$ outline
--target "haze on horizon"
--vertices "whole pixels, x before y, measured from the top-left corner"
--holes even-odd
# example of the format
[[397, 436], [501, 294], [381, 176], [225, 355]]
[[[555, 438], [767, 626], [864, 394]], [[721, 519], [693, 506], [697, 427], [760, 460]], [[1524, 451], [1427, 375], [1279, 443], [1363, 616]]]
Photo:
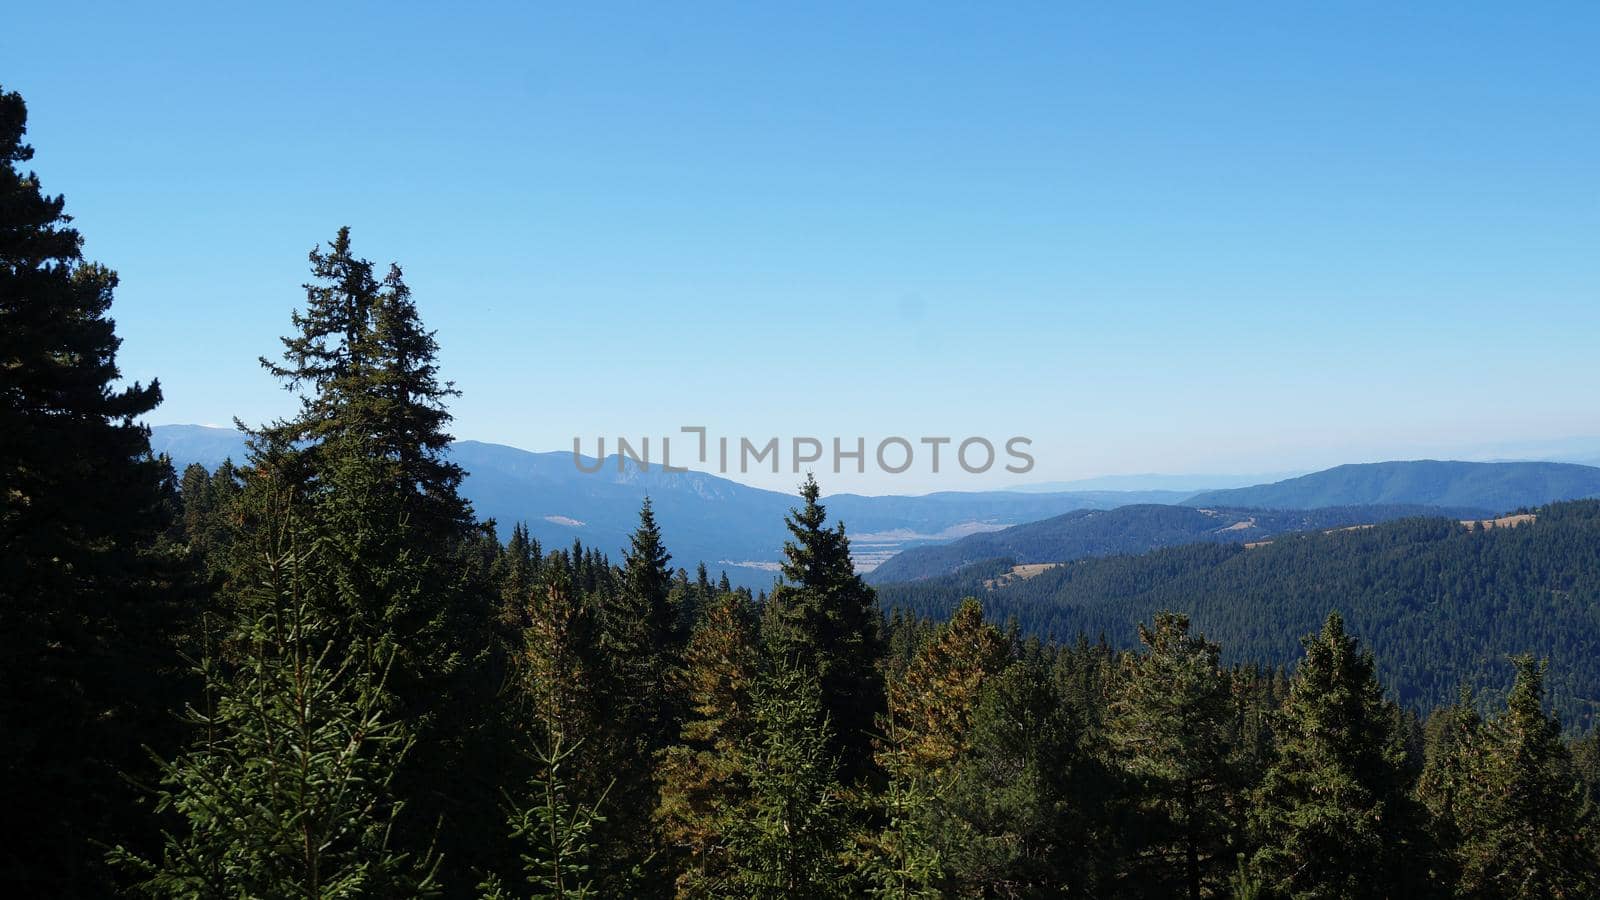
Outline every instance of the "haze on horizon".
[[[1600, 388], [1600, 261], [1594, 173], [1600, 163], [1600, 11], [1588, 3], [1493, 9], [1427, 4], [1312, 10], [1260, 3], [1217, 10], [1162, 4], [1107, 13], [1045, 6], [1003, 11], [899, 5], [762, 10], [723, 5], [694, 16], [641, 4], [602, 17], [508, 4], [473, 13], [314, 7], [243, 10], [105, 8], [71, 22], [46, 5], [14, 9], [0, 41], [6, 87], [28, 98], [36, 169], [88, 237], [86, 253], [122, 274], [114, 311], [128, 379], [160, 378], [166, 397], [153, 422], [263, 422], [293, 404], [251, 360], [275, 352], [302, 297], [306, 252], [347, 223], [362, 256], [402, 264], [457, 387], [455, 435], [543, 451], [705, 425], [718, 435], [766, 437], [1032, 437], [1037, 466], [1030, 474], [821, 476], [829, 492], [914, 493], [1150, 472], [1281, 473], [1378, 459], [1600, 457], [1593, 400]], [[786, 490], [795, 477], [781, 473], [729, 477]]]

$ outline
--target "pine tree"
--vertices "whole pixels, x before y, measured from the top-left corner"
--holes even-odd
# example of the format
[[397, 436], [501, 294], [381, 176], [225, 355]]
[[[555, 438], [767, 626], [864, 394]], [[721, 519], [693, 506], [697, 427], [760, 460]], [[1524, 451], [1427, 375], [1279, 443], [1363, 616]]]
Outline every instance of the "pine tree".
[[[876, 896], [895, 897], [935, 896], [944, 876], [932, 818], [938, 815], [937, 800], [967, 746], [971, 722], [984, 682], [1005, 667], [1010, 647], [997, 630], [985, 622], [979, 601], [968, 597], [949, 620], [924, 641], [889, 682], [889, 710], [882, 723], [876, 760], [888, 777], [887, 789], [873, 800], [881, 807], [872, 818], [882, 826], [858, 838], [863, 847], [861, 867]], [[912, 629], [903, 621], [890, 634], [900, 638]]]
[[1480, 738], [1466, 750], [1477, 749], [1472, 781], [1457, 799], [1455, 819], [1459, 832], [1457, 859], [1460, 869], [1459, 894], [1466, 896], [1577, 898], [1594, 896], [1600, 889], [1600, 857], [1597, 852], [1594, 813], [1560, 736], [1560, 724], [1543, 710], [1544, 667], [1530, 656], [1515, 657], [1516, 677], [1504, 711], [1482, 726]]
[[1458, 862], [1463, 822], [1474, 796], [1478, 793], [1483, 752], [1483, 723], [1472, 691], [1463, 686], [1457, 703], [1434, 711], [1427, 721], [1424, 766], [1417, 785], [1417, 796], [1428, 812], [1428, 824], [1436, 853], [1430, 880], [1436, 883], [1454, 885], [1459, 879]]
[[1112, 766], [1119, 770], [1127, 785], [1134, 845], [1130, 883], [1140, 894], [1186, 895], [1196, 899], [1222, 882], [1232, 861], [1241, 776], [1236, 767], [1230, 737], [1233, 714], [1231, 677], [1220, 668], [1220, 646], [1190, 633], [1188, 616], [1168, 612], [1157, 614], [1151, 626], [1137, 629], [1146, 652], [1126, 655], [1117, 697], [1111, 703], [1107, 731]]
[[544, 587], [532, 589], [527, 614], [528, 622], [523, 633], [523, 647], [517, 658], [521, 672], [521, 693], [529, 700], [534, 717], [534, 741], [543, 741], [547, 735], [558, 735], [567, 746], [597, 740], [595, 684], [592, 666], [594, 627], [589, 610], [573, 595], [565, 566], [546, 565]]
[[749, 797], [733, 818], [727, 842], [733, 896], [791, 900], [848, 895], [841, 863], [847, 829], [835, 761], [829, 756], [830, 730], [816, 677], [780, 658], [757, 682], [753, 698], [754, 733], [740, 766], [750, 774]]
[[181, 664], [166, 636], [182, 629], [177, 619], [177, 561], [155, 548], [172, 515], [168, 465], [151, 457], [147, 429], [135, 421], [158, 406], [159, 384], [118, 386], [118, 339], [109, 313], [118, 279], [110, 269], [82, 258], [83, 237], [71, 226], [62, 197], [43, 194], [38, 177], [19, 168], [34, 156], [24, 139], [28, 112], [20, 95], [0, 90], [0, 498], [0, 774], [7, 786], [7, 819], [20, 825], [0, 850], [0, 878], [12, 891], [40, 897], [107, 892], [105, 868], [85, 863], [90, 841], [125, 832], [136, 816], [122, 772], [144, 772], [143, 743], [167, 743], [167, 710], [181, 697]]
[[945, 893], [958, 896], [1013, 897], [1093, 896], [1098, 866], [1092, 855], [1100, 841], [1091, 835], [1080, 795], [1082, 782], [1103, 777], [1076, 749], [1081, 733], [1051, 681], [1049, 670], [1037, 661], [1021, 660], [987, 681], [973, 717], [968, 748], [929, 820], [937, 825], [935, 841], [950, 879]]
[[646, 498], [615, 584], [596, 586], [599, 688], [608, 701], [600, 706], [603, 743], [595, 750], [604, 767], [617, 781], [612, 794], [614, 811], [597, 835], [609, 868], [602, 874], [601, 888], [610, 894], [646, 892], [663, 889], [667, 882], [649, 861], [657, 855], [649, 840], [651, 815], [658, 802], [653, 775], [654, 756], [666, 745], [676, 728], [676, 705], [667, 679], [678, 649], [672, 644], [675, 618], [670, 601], [673, 578], [670, 560], [650, 503]]
[[656, 814], [664, 840], [681, 862], [676, 884], [679, 897], [710, 897], [725, 886], [730, 874], [726, 836], [734, 813], [749, 800], [750, 780], [743, 753], [754, 733], [752, 691], [759, 665], [753, 613], [746, 598], [730, 592], [717, 597], [693, 633], [684, 654], [678, 689], [688, 700], [688, 713], [682, 725], [679, 743], [664, 750], [657, 775], [660, 786], [660, 801]]
[[915, 654], [902, 675], [889, 683], [889, 714], [882, 730], [886, 736], [878, 753], [878, 763], [893, 776], [914, 779], [942, 779], [966, 747], [971, 718], [985, 680], [1005, 667], [1010, 648], [997, 630], [984, 621], [981, 604], [974, 598], [965, 599], [952, 617]]
[[823, 708], [834, 733], [831, 753], [839, 758], [841, 777], [847, 784], [864, 778], [872, 769], [871, 747], [876, 718], [887, 705], [881, 666], [884, 655], [881, 621], [874, 592], [855, 573], [844, 525], [826, 528], [826, 514], [815, 479], [809, 476], [801, 488], [802, 508], [792, 510], [786, 520], [791, 537], [784, 545], [783, 580], [770, 599], [764, 638], [774, 644], [776, 654], [818, 674]]
[[147, 859], [121, 846], [110, 858], [140, 876], [139, 890], [152, 896], [351, 897], [431, 894], [436, 887], [429, 862], [391, 847], [391, 836], [403, 806], [391, 791], [391, 779], [412, 745], [412, 737], [390, 712], [391, 701], [383, 683], [391, 651], [364, 641], [351, 642], [329, 615], [328, 594], [338, 591], [321, 559], [327, 543], [314, 524], [297, 515], [293, 494], [270, 475], [261, 475], [244, 500], [259, 523], [242, 552], [255, 558], [252, 583], [236, 585], [226, 613], [232, 620], [223, 644], [227, 656], [202, 661], [206, 702], [187, 716], [196, 734], [192, 749], [165, 763], [155, 811], [177, 820], [158, 859]]
[[341, 229], [330, 248], [311, 251], [313, 281], [306, 286], [306, 308], [294, 314], [295, 333], [283, 339], [283, 364], [262, 363], [302, 399], [299, 414], [251, 433], [253, 464], [267, 459], [307, 505], [307, 515], [326, 527], [330, 548], [324, 560], [340, 585], [338, 619], [355, 637], [394, 649], [394, 661], [386, 686], [397, 702], [396, 713], [417, 736], [417, 747], [396, 782], [423, 821], [437, 822], [448, 885], [460, 892], [476, 882], [469, 870], [489, 864], [483, 856], [503, 837], [494, 824], [500, 793], [494, 774], [506, 737], [504, 716], [493, 703], [504, 671], [503, 647], [495, 642], [495, 597], [472, 555], [483, 534], [471, 525], [471, 509], [456, 491], [462, 472], [446, 458], [448, 413], [443, 405], [455, 392], [436, 379], [433, 336], [423, 330], [397, 268], [377, 281], [371, 263], [353, 255], [348, 229]]
[[505, 900], [525, 896], [533, 900], [578, 900], [598, 896], [592, 871], [597, 848], [591, 834], [605, 819], [600, 810], [606, 805], [606, 790], [591, 803], [578, 802], [564, 772], [566, 765], [579, 751], [580, 745], [563, 746], [561, 732], [550, 732], [547, 747], [538, 751], [539, 772], [532, 778], [525, 803], [513, 806], [508, 818], [512, 838], [524, 846], [520, 854], [525, 881], [532, 889], [525, 894], [508, 888], [502, 878], [492, 875], [479, 885], [483, 900]]
[[621, 590], [606, 599], [600, 610], [600, 650], [607, 663], [606, 689], [612, 698], [612, 716], [616, 740], [642, 750], [646, 757], [665, 743], [672, 722], [665, 682], [666, 675], [673, 661], [671, 640], [675, 619], [669, 600], [672, 578], [670, 556], [665, 547], [648, 498], [641, 507], [639, 525], [630, 538], [621, 575]]
[[1295, 671], [1278, 724], [1279, 752], [1257, 795], [1252, 824], [1260, 845], [1252, 866], [1273, 891], [1297, 897], [1328, 898], [1390, 897], [1410, 891], [1409, 880], [1424, 876], [1427, 870], [1403, 741], [1374, 674], [1372, 657], [1345, 631], [1341, 615], [1331, 612], [1320, 633], [1303, 639], [1307, 655]]

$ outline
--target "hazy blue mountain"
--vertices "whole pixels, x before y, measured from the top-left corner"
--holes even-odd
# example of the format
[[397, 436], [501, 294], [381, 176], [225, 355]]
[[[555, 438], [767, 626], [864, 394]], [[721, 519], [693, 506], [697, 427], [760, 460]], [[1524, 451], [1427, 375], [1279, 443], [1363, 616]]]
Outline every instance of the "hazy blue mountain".
[[1246, 543], [1262, 541], [1279, 534], [1379, 523], [1410, 516], [1449, 515], [1456, 518], [1481, 517], [1489, 513], [1479, 510], [1396, 505], [1339, 507], [1308, 510], [1275, 510], [1154, 505], [1130, 505], [1108, 510], [1084, 509], [990, 533], [976, 534], [945, 545], [912, 547], [889, 559], [870, 573], [869, 580], [880, 583], [938, 578], [983, 561], [1005, 558], [1014, 564], [1056, 563], [1090, 557], [1141, 553], [1160, 548], [1201, 542]]
[[1293, 509], [1372, 504], [1415, 504], [1446, 507], [1464, 507], [1504, 511], [1556, 501], [1600, 497], [1600, 468], [1566, 463], [1540, 462], [1472, 462], [1421, 460], [1345, 465], [1272, 484], [1202, 493], [1189, 499], [1185, 504], [1198, 507], [1218, 506]]
[[241, 433], [231, 428], [199, 425], [161, 425], [152, 427], [150, 441], [153, 453], [170, 455], [180, 472], [190, 463], [198, 463], [212, 470], [226, 459], [242, 462], [245, 455], [245, 439]]
[[[577, 538], [617, 557], [636, 523], [640, 501], [649, 495], [677, 564], [690, 569], [703, 559], [714, 573], [724, 568], [738, 584], [770, 585], [787, 534], [782, 517], [797, 502], [793, 494], [763, 490], [703, 472], [664, 472], [658, 465], [645, 470], [629, 459], [619, 470], [617, 456], [608, 457], [596, 473], [579, 472], [570, 452], [531, 452], [501, 445], [465, 440], [452, 444], [452, 455], [468, 472], [462, 489], [480, 518], [495, 518], [503, 533], [520, 520], [548, 549], [567, 545]], [[838, 494], [824, 498], [831, 518], [847, 523], [858, 564], [868, 567], [911, 545], [944, 542], [1082, 508], [1111, 508], [1128, 503], [1179, 502], [1187, 493], [1087, 491], [1066, 493], [948, 492], [912, 497]], [[243, 436], [232, 430], [189, 425], [166, 425], [152, 428], [152, 448], [173, 458], [179, 469], [196, 461], [212, 469], [225, 458], [244, 459]], [[592, 468], [597, 460], [584, 456], [585, 467]]]
[[1303, 471], [1244, 474], [1163, 474], [1159, 473], [1111, 475], [1067, 481], [1042, 482], [1016, 486], [1010, 490], [1026, 492], [1061, 492], [1098, 490], [1121, 491], [1166, 491], [1195, 493], [1206, 491], [1256, 485], [1302, 474]]

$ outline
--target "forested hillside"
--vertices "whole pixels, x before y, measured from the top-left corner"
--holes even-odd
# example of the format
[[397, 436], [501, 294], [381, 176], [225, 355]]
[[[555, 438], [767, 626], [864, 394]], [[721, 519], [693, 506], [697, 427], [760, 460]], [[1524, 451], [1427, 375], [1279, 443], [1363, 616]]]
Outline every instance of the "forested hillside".
[[1474, 462], [1419, 460], [1346, 465], [1266, 485], [1205, 492], [1184, 501], [1191, 506], [1232, 506], [1296, 509], [1365, 504], [1415, 504], [1444, 507], [1485, 508], [1502, 511], [1557, 501], [1600, 496], [1600, 468], [1567, 463], [1537, 462]]
[[1169, 546], [1199, 542], [1240, 543], [1258, 542], [1281, 533], [1377, 523], [1410, 516], [1443, 515], [1461, 518], [1479, 518], [1489, 514], [1483, 510], [1404, 506], [1335, 507], [1300, 511], [1176, 506], [1139, 504], [1106, 511], [1082, 510], [997, 531], [970, 536], [949, 544], [905, 549], [871, 572], [869, 580], [875, 583], [916, 580], [954, 574], [964, 566], [1004, 557], [1016, 564], [1053, 563], [1088, 557], [1138, 553]]
[[[366, 260], [345, 227], [309, 251], [309, 275], [279, 342], [263, 334], [264, 368], [299, 399], [295, 415], [254, 425], [240, 464], [172, 470], [137, 421], [162, 400], [156, 386], [119, 386], [113, 271], [82, 258], [82, 236], [30, 172], [23, 99], [0, 90], [0, 675], [0, 774], [7, 786], [0, 880], [11, 897], [310, 898], [508, 898], [1589, 897], [1600, 891], [1600, 736], [1563, 733], [1544, 693], [1566, 708], [1593, 694], [1599, 503], [1548, 507], [1534, 524], [1480, 535], [1439, 519], [1279, 540], [1263, 549], [1210, 545], [1076, 564], [1024, 586], [1074, 600], [1004, 591], [954, 603], [959, 587], [886, 597], [937, 616], [882, 615], [882, 598], [853, 571], [850, 538], [808, 476], [784, 516], [781, 581], [762, 594], [678, 566], [648, 500], [617, 556], [586, 544], [543, 546], [518, 524], [502, 540], [460, 492], [465, 472], [449, 454], [452, 389], [401, 267]], [[1431, 699], [1471, 667], [1515, 674], [1510, 691], [1408, 709], [1389, 698]], [[1039, 610], [1023, 624], [1069, 636], [1059, 643], [996, 626], [1000, 614]], [[1113, 646], [1070, 636], [1105, 626]], [[1270, 654], [1281, 666], [1231, 663]]]
[[1182, 610], [1227, 649], [1230, 658], [1279, 665], [1292, 663], [1299, 651], [1295, 636], [1315, 626], [1330, 608], [1341, 610], [1352, 627], [1372, 640], [1380, 674], [1404, 703], [1425, 708], [1449, 702], [1464, 683], [1480, 687], [1488, 697], [1503, 693], [1508, 683], [1507, 655], [1526, 650], [1551, 658], [1551, 696], [1570, 724], [1583, 725], [1592, 719], [1600, 693], [1600, 501], [1577, 501], [1541, 508], [1534, 521], [1514, 527], [1483, 530], [1441, 518], [1418, 518], [1347, 531], [1288, 535], [1253, 549], [1231, 544], [1196, 544], [1135, 556], [1082, 560], [988, 591], [983, 582], [1011, 565], [1001, 560], [944, 579], [878, 586], [884, 604], [934, 616], [946, 615], [964, 595], [979, 595], [992, 616], [1015, 619], [1026, 633], [1071, 638], [1081, 633], [1106, 636], [1116, 647], [1130, 646], [1133, 625], [1164, 609]]

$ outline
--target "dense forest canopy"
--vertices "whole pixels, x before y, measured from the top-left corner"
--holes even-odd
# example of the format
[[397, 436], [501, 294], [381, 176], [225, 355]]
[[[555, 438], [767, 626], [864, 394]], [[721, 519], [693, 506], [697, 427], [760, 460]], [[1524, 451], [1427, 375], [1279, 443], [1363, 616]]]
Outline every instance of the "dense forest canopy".
[[1082, 510], [997, 531], [972, 535], [948, 544], [913, 548], [899, 553], [872, 571], [869, 580], [878, 584], [950, 575], [971, 564], [1006, 557], [1016, 564], [1057, 563], [1086, 557], [1134, 554], [1171, 546], [1195, 543], [1259, 543], [1281, 533], [1333, 529], [1426, 515], [1481, 519], [1490, 514], [1486, 510], [1405, 505], [1326, 507], [1302, 510], [1282, 510], [1226, 507], [1206, 508], [1152, 504], [1131, 504], [1108, 510]]
[[[505, 540], [460, 497], [461, 469], [445, 454], [453, 393], [399, 266], [379, 268], [358, 253], [348, 228], [309, 252], [310, 279], [278, 349], [261, 362], [300, 401], [294, 416], [252, 426], [247, 460], [174, 473], [137, 422], [161, 400], [155, 385], [118, 387], [111, 270], [81, 258], [81, 238], [30, 172], [23, 99], [0, 91], [0, 487], [0, 624], [5, 684], [0, 726], [10, 839], [0, 845], [0, 877], [15, 896], [296, 897], [1393, 897], [1584, 897], [1600, 891], [1597, 733], [1566, 735], [1544, 696], [1552, 683], [1569, 704], [1594, 652], [1578, 608], [1592, 616], [1596, 504], [1549, 507], [1534, 525], [1483, 535], [1440, 521], [1415, 521], [1334, 536], [1282, 539], [1263, 549], [1211, 546], [1072, 565], [1018, 589], [1092, 587], [1101, 601], [1040, 602], [1036, 618], [1011, 590], [920, 599], [937, 616], [910, 615], [911, 595], [880, 596], [853, 571], [849, 539], [808, 477], [788, 514], [781, 581], [758, 595], [676, 562], [648, 501], [625, 547], [543, 546], [516, 523]], [[1553, 661], [1516, 656], [1511, 689], [1488, 703], [1466, 692], [1425, 708], [1395, 703], [1394, 671], [1408, 700], [1437, 695], [1415, 672], [1460, 670], [1485, 626]], [[1426, 609], [1468, 596], [1482, 603], [1430, 619]], [[1301, 582], [1273, 581], [1278, 566], [1309, 573]], [[1283, 665], [1240, 663], [1266, 649]], [[1118, 645], [1082, 638], [1103, 625]]]
[[1015, 620], [1024, 633], [1070, 638], [1080, 633], [1106, 637], [1115, 647], [1131, 647], [1133, 625], [1164, 609], [1181, 609], [1224, 646], [1230, 659], [1286, 666], [1299, 657], [1296, 636], [1312, 629], [1334, 607], [1371, 640], [1381, 678], [1404, 704], [1424, 710], [1451, 702], [1461, 686], [1476, 686], [1487, 700], [1503, 696], [1511, 683], [1510, 655], [1532, 649], [1552, 661], [1550, 696], [1570, 726], [1588, 727], [1600, 696], [1600, 500], [1551, 504], [1515, 527], [1484, 527], [1436, 517], [1407, 519], [1366, 528], [1285, 535], [1263, 545], [1195, 544], [1144, 554], [1074, 561], [1025, 579], [994, 580], [1012, 567], [1010, 560], [990, 560], [944, 578], [877, 586], [883, 603], [928, 616], [943, 616], [967, 595], [981, 596], [991, 616]]

